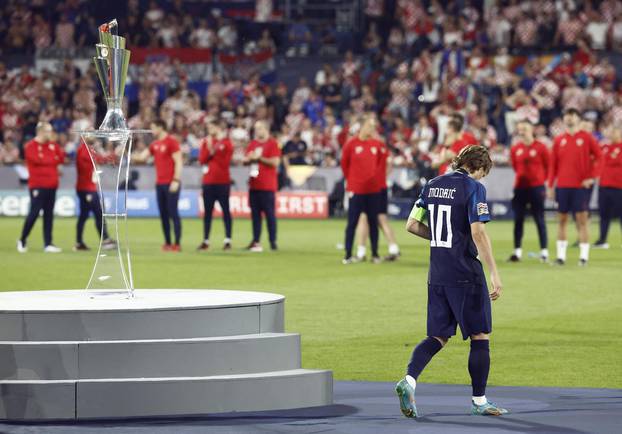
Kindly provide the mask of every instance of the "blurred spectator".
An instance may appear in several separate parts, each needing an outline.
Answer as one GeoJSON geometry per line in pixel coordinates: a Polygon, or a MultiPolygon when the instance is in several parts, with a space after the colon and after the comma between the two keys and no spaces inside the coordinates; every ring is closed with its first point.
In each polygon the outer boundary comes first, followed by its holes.
{"type": "Polygon", "coordinates": [[[606,48],[609,26],[602,15],[596,11],[592,11],[589,17],[589,22],[585,28],[586,35],[592,49],[601,50],[606,48]]]}
{"type": "Polygon", "coordinates": [[[0,143],[0,165],[11,165],[20,162],[19,149],[16,144],[12,139],[7,139],[4,143],[0,143]]]}
{"type": "Polygon", "coordinates": [[[75,33],[75,28],[74,23],[70,22],[66,14],[62,14],[59,21],[56,25],[55,34],[55,38],[56,46],[60,48],[72,48],[75,43],[74,39],[75,33]]]}
{"type": "Polygon", "coordinates": [[[414,89],[414,83],[408,76],[408,66],[404,63],[399,66],[397,73],[397,77],[392,81],[390,86],[391,96],[391,100],[387,108],[390,111],[396,111],[400,114],[402,118],[408,120],[410,115],[409,108],[414,89]]]}
{"type": "Polygon", "coordinates": [[[301,135],[300,132],[296,132],[292,138],[286,142],[283,148],[282,152],[286,165],[302,165],[306,164],[307,143],[301,139],[301,135]]]}
{"type": "Polygon", "coordinates": [[[320,124],[324,123],[323,115],[324,109],[324,103],[318,94],[312,89],[308,98],[304,103],[303,108],[304,113],[311,122],[312,125],[320,124]]]}
{"type": "Polygon", "coordinates": [[[217,32],[218,39],[219,43],[219,47],[224,51],[235,51],[237,46],[238,33],[236,28],[230,20],[220,21],[222,23],[217,32]]]}
{"type": "Polygon", "coordinates": [[[294,22],[290,26],[287,33],[287,38],[289,47],[287,51],[287,56],[306,56],[309,52],[312,39],[312,35],[308,26],[301,17],[294,22]]]}
{"type": "Polygon", "coordinates": [[[434,131],[430,125],[426,114],[420,114],[418,120],[415,126],[410,137],[410,142],[417,150],[419,152],[423,154],[427,154],[431,149],[434,137],[434,131]]]}

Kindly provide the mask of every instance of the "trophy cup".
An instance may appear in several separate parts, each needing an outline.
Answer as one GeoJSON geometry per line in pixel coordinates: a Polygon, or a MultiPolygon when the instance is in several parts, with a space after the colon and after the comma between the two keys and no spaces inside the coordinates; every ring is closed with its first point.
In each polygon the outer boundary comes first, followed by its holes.
{"type": "Polygon", "coordinates": [[[122,105],[130,57],[130,51],[125,48],[125,38],[118,36],[118,26],[116,19],[99,27],[100,44],[96,44],[96,56],[93,60],[102,88],[107,105],[107,111],[103,121],[99,128],[100,131],[114,131],[127,130],[127,125],[122,110],[122,105]]]}
{"type": "Polygon", "coordinates": [[[102,227],[107,227],[111,236],[116,238],[117,242],[112,249],[108,250],[109,244],[103,245],[103,232],[100,236],[99,248],[92,273],[86,288],[91,296],[110,295],[123,295],[132,298],[134,289],[127,229],[127,198],[133,134],[150,132],[146,130],[129,130],[122,110],[122,106],[130,56],[130,51],[125,48],[125,38],[118,36],[118,27],[116,19],[99,26],[100,43],[96,44],[96,55],[93,59],[107,105],[107,112],[98,130],[80,131],[81,141],[80,146],[87,146],[94,169],[93,175],[102,207],[102,227]]]}

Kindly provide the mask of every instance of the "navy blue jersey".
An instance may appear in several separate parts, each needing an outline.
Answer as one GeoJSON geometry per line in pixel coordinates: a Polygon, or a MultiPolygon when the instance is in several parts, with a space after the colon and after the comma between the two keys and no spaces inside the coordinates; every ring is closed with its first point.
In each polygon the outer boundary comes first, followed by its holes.
{"type": "Polygon", "coordinates": [[[429,283],[433,285],[459,285],[477,283],[486,283],[482,265],[477,258],[478,253],[472,238],[470,224],[476,222],[488,222],[490,218],[486,197],[486,191],[484,186],[461,170],[459,170],[433,179],[424,187],[414,209],[425,210],[431,234],[430,253],[429,283]]]}

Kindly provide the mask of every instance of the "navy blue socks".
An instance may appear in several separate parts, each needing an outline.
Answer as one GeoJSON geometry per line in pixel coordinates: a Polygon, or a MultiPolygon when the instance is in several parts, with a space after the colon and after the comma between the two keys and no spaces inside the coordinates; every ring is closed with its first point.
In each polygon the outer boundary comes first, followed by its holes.
{"type": "Polygon", "coordinates": [[[412,355],[411,360],[408,366],[407,374],[414,378],[416,380],[425,367],[436,353],[438,353],[442,348],[442,344],[436,339],[432,337],[427,337],[418,344],[415,348],[412,355]]]}
{"type": "Polygon", "coordinates": [[[468,363],[468,370],[472,380],[473,397],[477,397],[484,396],[490,367],[489,342],[488,340],[471,340],[471,346],[468,363]]]}

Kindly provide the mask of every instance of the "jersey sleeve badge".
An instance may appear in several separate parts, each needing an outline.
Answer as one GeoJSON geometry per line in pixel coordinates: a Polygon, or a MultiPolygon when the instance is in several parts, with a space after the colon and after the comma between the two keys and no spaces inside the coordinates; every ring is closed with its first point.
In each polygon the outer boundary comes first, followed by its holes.
{"type": "Polygon", "coordinates": [[[489,213],[488,204],[483,202],[479,202],[481,203],[477,203],[477,215],[479,216],[484,215],[488,215],[489,213]]]}

